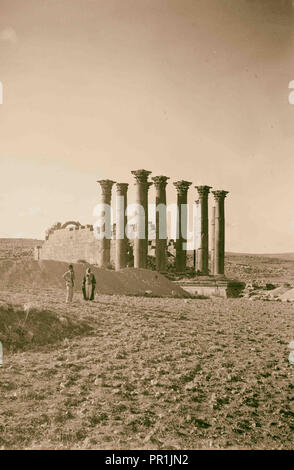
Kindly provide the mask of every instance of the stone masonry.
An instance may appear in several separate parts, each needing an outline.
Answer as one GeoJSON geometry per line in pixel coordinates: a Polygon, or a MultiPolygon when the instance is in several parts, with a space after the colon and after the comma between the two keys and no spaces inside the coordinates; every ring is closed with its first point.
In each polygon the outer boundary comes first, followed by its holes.
{"type": "Polygon", "coordinates": [[[94,237],[93,228],[91,225],[85,226],[70,226],[54,230],[48,237],[39,251],[39,259],[48,259],[69,262],[76,262],[80,260],[86,261],[92,264],[96,264],[98,265],[101,258],[101,246],[98,240],[94,237]]]}

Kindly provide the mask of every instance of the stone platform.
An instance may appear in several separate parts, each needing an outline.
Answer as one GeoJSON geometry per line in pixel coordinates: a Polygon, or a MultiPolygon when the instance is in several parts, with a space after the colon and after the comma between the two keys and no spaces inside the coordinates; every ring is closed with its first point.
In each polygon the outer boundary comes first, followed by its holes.
{"type": "Polygon", "coordinates": [[[236,298],[240,297],[240,295],[245,287],[245,283],[243,282],[228,279],[224,277],[216,276],[200,276],[190,279],[175,281],[173,281],[183,289],[192,295],[201,295],[209,297],[236,298]]]}

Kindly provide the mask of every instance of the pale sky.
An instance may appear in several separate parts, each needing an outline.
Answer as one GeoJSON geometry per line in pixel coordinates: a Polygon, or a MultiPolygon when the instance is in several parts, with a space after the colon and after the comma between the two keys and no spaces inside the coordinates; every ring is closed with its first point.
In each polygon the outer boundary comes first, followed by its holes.
{"type": "MultiPolygon", "coordinates": [[[[78,220],[82,223],[94,223],[93,208],[99,200],[98,179],[105,178],[130,183],[129,202],[134,202],[134,188],[131,170],[142,168],[152,171],[152,176],[163,174],[171,177],[167,193],[168,203],[176,202],[176,192],[171,182],[182,179],[194,182],[188,194],[190,203],[196,199],[195,185],[203,184],[230,191],[226,201],[226,250],[243,252],[277,252],[294,251],[294,209],[293,186],[294,164],[294,106],[288,102],[288,83],[294,79],[294,1],[281,0],[0,0],[0,80],[3,85],[3,102],[0,106],[0,208],[1,218],[0,237],[16,237],[43,238],[47,227],[58,221],[78,220]]],[[[154,189],[150,189],[150,202],[154,202],[154,189]]]]}

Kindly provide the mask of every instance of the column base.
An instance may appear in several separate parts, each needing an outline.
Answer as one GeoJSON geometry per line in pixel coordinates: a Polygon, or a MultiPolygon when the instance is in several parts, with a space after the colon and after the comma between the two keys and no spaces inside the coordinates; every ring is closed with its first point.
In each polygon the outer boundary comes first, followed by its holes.
{"type": "Polygon", "coordinates": [[[217,275],[215,276],[203,276],[188,280],[173,281],[183,289],[192,295],[201,295],[209,297],[236,298],[240,297],[241,294],[245,287],[245,283],[237,280],[232,280],[228,279],[223,275],[217,275]]]}

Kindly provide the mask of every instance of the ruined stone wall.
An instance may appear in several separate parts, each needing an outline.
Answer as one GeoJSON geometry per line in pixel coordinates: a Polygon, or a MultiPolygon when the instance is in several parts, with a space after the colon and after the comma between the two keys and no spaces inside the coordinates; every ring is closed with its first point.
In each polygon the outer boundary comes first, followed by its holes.
{"type": "MultiPolygon", "coordinates": [[[[69,262],[75,262],[82,260],[92,264],[99,264],[99,260],[101,256],[101,249],[100,242],[94,237],[93,226],[80,226],[78,227],[68,227],[55,230],[49,234],[42,247],[35,251],[35,258],[40,257],[37,259],[46,259],[69,262]]],[[[112,240],[111,247],[111,262],[114,262],[115,252],[115,248],[112,240]]]]}
{"type": "MultiPolygon", "coordinates": [[[[91,225],[83,226],[80,225],[72,227],[58,228],[50,231],[45,241],[42,246],[35,246],[34,255],[35,260],[51,260],[69,262],[85,261],[90,264],[99,265],[101,261],[101,251],[102,247],[100,241],[96,239],[91,225]]],[[[116,242],[112,239],[110,242],[110,264],[114,267],[116,254],[116,242]]],[[[155,256],[155,240],[149,240],[148,245],[148,256],[155,256]]],[[[175,256],[175,240],[168,240],[168,250],[175,256]]],[[[129,243],[133,248],[134,241],[130,239],[129,243]]],[[[131,262],[130,266],[134,265],[131,262]]]]}

